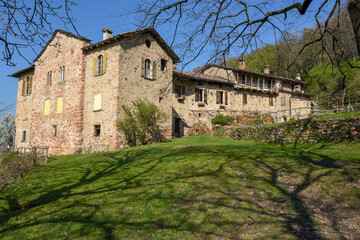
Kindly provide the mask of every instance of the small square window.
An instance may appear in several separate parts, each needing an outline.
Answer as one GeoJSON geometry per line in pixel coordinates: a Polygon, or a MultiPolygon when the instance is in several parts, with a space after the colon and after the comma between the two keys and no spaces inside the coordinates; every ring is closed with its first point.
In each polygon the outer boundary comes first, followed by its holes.
{"type": "Polygon", "coordinates": [[[27,133],[25,129],[23,132],[22,130],[22,138],[21,142],[26,142],[26,137],[27,133]]]}
{"type": "Polygon", "coordinates": [[[167,67],[167,60],[163,59],[161,59],[161,71],[165,71],[167,67]]]}
{"type": "Polygon", "coordinates": [[[101,132],[101,125],[94,125],[94,136],[99,137],[101,132]]]}

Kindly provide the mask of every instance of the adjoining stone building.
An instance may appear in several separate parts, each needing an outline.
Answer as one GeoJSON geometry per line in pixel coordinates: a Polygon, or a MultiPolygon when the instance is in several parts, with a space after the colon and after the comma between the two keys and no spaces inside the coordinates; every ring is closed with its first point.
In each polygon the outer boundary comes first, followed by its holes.
{"type": "Polygon", "coordinates": [[[48,146],[51,154],[65,154],[119,149],[125,144],[124,137],[117,131],[116,122],[122,115],[122,105],[127,105],[139,98],[146,98],[161,107],[168,115],[168,119],[162,126],[168,138],[186,135],[189,128],[194,124],[200,121],[210,125],[210,121],[217,113],[234,114],[253,112],[261,113],[279,109],[288,109],[294,107],[309,106],[311,96],[303,92],[304,81],[276,77],[266,73],[262,74],[246,71],[243,66],[238,69],[214,65],[206,65],[196,73],[176,70],[176,63],[181,60],[152,27],[112,36],[112,31],[105,28],[103,32],[103,40],[93,44],[87,39],[62,30],[56,30],[47,44],[36,58],[34,65],[14,73],[12,76],[18,78],[18,89],[16,115],[16,132],[15,147],[48,146]]]}

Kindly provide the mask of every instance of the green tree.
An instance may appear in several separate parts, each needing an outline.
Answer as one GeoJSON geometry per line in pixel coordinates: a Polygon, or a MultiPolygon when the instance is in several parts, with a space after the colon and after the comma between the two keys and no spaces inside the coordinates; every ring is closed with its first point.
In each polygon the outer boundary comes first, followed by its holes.
{"type": "Polygon", "coordinates": [[[163,139],[163,135],[159,124],[167,119],[167,115],[157,106],[146,99],[138,99],[132,102],[132,107],[123,105],[124,114],[122,118],[117,122],[118,129],[124,134],[127,141],[130,146],[136,146],[140,144],[146,144],[150,142],[158,142],[163,139]]]}

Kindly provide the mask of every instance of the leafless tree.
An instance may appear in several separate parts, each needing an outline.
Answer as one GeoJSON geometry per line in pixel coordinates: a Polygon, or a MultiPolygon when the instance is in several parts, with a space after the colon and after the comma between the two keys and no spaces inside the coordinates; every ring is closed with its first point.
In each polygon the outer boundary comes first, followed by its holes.
{"type": "Polygon", "coordinates": [[[36,47],[39,46],[42,48],[53,32],[53,23],[60,21],[65,27],[70,26],[77,32],[71,12],[71,7],[76,4],[71,0],[52,1],[54,0],[0,0],[0,44],[2,55],[0,59],[10,66],[15,66],[14,56],[18,55],[22,57],[30,63],[33,61],[27,59],[22,53],[24,48],[30,47],[36,55],[36,47]]]}
{"type": "MultiPolygon", "coordinates": [[[[202,54],[208,54],[208,61],[216,62],[230,54],[240,56],[252,49],[256,49],[262,42],[264,35],[272,31],[276,38],[280,38],[289,30],[290,26],[296,28],[296,16],[305,15],[316,23],[316,37],[303,46],[299,53],[311,45],[318,42],[322,43],[327,35],[332,37],[332,44],[337,53],[343,54],[343,47],[329,27],[330,20],[334,18],[344,2],[340,0],[326,0],[316,1],[312,0],[294,1],[281,1],[220,0],[141,0],[137,6],[134,13],[139,14],[140,27],[155,26],[172,23],[173,38],[171,44],[180,48],[183,55],[188,56],[186,64],[196,59],[202,54]]],[[[358,33],[360,25],[360,0],[347,0],[347,8],[355,34],[354,33],[357,50],[357,55],[359,54],[360,34],[358,33]]],[[[325,42],[322,46],[325,53],[331,55],[324,46],[325,42]]]]}

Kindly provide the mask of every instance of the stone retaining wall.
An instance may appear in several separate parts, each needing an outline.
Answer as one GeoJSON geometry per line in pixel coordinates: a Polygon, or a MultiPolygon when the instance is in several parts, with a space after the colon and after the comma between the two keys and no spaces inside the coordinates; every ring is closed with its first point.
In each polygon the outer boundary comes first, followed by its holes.
{"type": "Polygon", "coordinates": [[[265,127],[255,126],[233,126],[225,127],[225,135],[226,135],[236,140],[252,140],[261,142],[280,143],[307,143],[328,142],[336,142],[351,141],[360,142],[360,117],[356,118],[353,117],[346,119],[341,118],[337,119],[317,120],[310,118],[297,121],[295,123],[272,127],[264,126],[265,127]]]}

